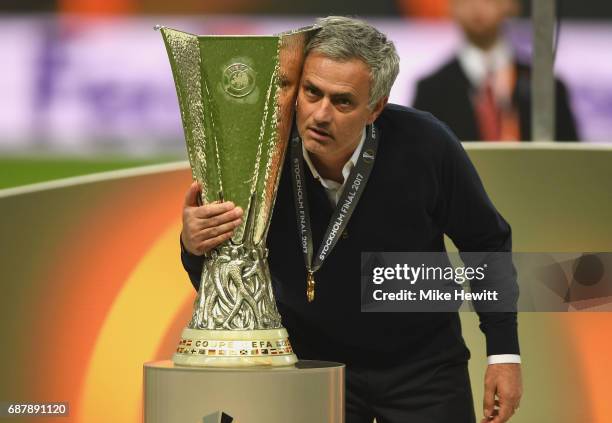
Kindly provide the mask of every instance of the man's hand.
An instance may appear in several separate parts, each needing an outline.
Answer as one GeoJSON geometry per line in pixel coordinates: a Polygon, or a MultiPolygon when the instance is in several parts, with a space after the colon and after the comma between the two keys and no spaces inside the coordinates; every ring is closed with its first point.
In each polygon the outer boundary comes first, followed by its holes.
{"type": "Polygon", "coordinates": [[[518,408],[522,394],[522,383],[521,368],[520,364],[510,363],[503,364],[494,364],[488,365],[485,376],[484,397],[483,405],[484,417],[480,423],[506,423],[518,408]]]}
{"type": "Polygon", "coordinates": [[[196,255],[203,255],[231,237],[235,228],[241,224],[243,211],[240,207],[236,207],[232,202],[214,203],[198,206],[197,198],[201,189],[197,182],[193,182],[186,193],[183,208],[182,219],[183,227],[181,233],[181,239],[186,250],[190,253],[196,255]]]}

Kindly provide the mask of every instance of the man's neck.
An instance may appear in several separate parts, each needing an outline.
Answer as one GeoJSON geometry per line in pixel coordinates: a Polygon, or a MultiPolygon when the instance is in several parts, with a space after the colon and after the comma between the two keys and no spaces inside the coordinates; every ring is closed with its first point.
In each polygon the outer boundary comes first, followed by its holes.
{"type": "Polygon", "coordinates": [[[310,153],[309,157],[312,164],[320,176],[324,179],[334,181],[340,184],[344,183],[344,178],[343,171],[345,166],[349,161],[357,149],[365,139],[365,129],[361,132],[361,136],[344,151],[340,152],[336,155],[332,156],[328,155],[318,155],[310,153]]]}
{"type": "Polygon", "coordinates": [[[314,154],[310,154],[310,158],[315,168],[322,178],[331,180],[339,183],[343,183],[344,179],[342,172],[344,166],[353,154],[354,149],[347,154],[335,159],[324,158],[314,154]]]}

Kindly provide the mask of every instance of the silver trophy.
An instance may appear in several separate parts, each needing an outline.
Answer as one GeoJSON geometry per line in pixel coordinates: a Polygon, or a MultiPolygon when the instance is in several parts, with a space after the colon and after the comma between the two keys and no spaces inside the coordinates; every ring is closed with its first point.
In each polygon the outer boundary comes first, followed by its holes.
{"type": "Polygon", "coordinates": [[[266,237],[293,118],[295,100],[304,58],[304,47],[310,34],[317,29],[312,27],[273,36],[199,36],[167,28],[161,27],[175,82],[193,178],[202,184],[202,203],[230,200],[245,211],[246,217],[231,239],[207,254],[191,321],[185,329],[173,360],[178,365],[204,366],[290,365],[297,361],[275,304],[267,261],[266,237]]]}

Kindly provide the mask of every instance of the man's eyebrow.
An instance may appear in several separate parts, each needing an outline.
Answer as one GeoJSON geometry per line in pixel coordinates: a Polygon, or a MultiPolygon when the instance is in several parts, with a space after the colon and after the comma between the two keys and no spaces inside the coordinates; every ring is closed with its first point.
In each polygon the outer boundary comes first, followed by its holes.
{"type": "MultiPolygon", "coordinates": [[[[341,92],[337,92],[333,93],[330,94],[330,97],[337,98],[348,98],[353,99],[355,98],[355,94],[353,92],[347,91],[346,92],[342,91],[341,92]]],[[[303,83],[303,85],[308,87],[309,88],[313,89],[318,92],[321,92],[320,88],[318,88],[316,84],[312,83],[309,79],[305,79],[303,83]]]]}
{"type": "Polygon", "coordinates": [[[313,88],[317,90],[319,90],[319,88],[313,83],[310,80],[306,79],[305,78],[303,85],[310,87],[308,88],[313,88]]]}
{"type": "Polygon", "coordinates": [[[355,95],[351,92],[337,92],[339,93],[334,93],[330,95],[333,98],[337,99],[341,98],[354,99],[355,97],[355,95]]]}

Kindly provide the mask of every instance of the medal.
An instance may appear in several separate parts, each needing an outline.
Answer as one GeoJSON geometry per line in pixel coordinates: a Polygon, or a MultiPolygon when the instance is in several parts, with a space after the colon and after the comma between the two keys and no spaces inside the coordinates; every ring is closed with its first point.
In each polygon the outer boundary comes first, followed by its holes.
{"type": "Polygon", "coordinates": [[[314,301],[315,295],[315,286],[314,273],[310,271],[308,271],[307,278],[307,287],[306,291],[307,299],[309,303],[313,301],[314,301]]]}

